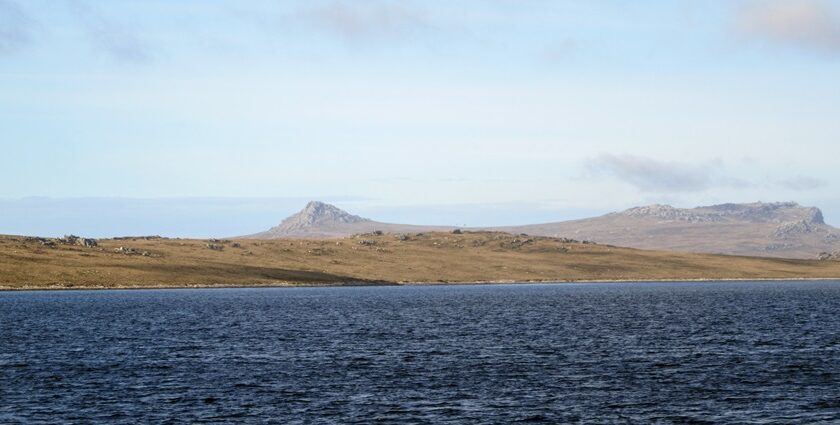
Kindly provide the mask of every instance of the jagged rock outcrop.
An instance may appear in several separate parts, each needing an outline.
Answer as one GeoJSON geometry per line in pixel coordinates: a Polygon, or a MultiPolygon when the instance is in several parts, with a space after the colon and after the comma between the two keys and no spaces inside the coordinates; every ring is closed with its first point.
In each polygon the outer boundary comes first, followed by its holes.
{"type": "Polygon", "coordinates": [[[676,208],[669,205],[655,204],[654,205],[644,206],[631,208],[620,213],[618,213],[629,217],[646,218],[652,218],[675,221],[700,222],[720,221],[720,214],[700,213],[693,210],[676,208]]]}
{"type": "Polygon", "coordinates": [[[278,225],[264,232],[246,236],[246,238],[266,239],[289,238],[326,238],[345,237],[360,234],[381,234],[385,233],[404,234],[431,231],[450,231],[453,227],[443,226],[426,226],[388,223],[379,222],[351,214],[335,206],[323,202],[311,201],[299,212],[285,219],[278,225]]]}
{"type": "Polygon", "coordinates": [[[830,252],[822,252],[818,255],[818,259],[821,261],[840,261],[840,250],[836,250],[838,251],[830,252]]]}
{"type": "Polygon", "coordinates": [[[676,208],[669,205],[656,204],[647,206],[635,207],[616,214],[640,218],[651,218],[674,221],[683,221],[695,223],[712,222],[718,222],[726,220],[739,220],[755,222],[770,222],[774,223],[803,222],[807,224],[824,224],[822,213],[818,208],[804,207],[794,202],[779,202],[769,203],[757,202],[745,204],[735,204],[731,203],[686,209],[676,208]]]}
{"type": "Polygon", "coordinates": [[[316,201],[311,201],[299,212],[285,219],[277,226],[271,228],[265,233],[280,235],[289,235],[315,228],[322,226],[334,226],[338,224],[349,224],[366,222],[370,220],[354,215],[348,213],[332,205],[316,201]]]}
{"type": "Polygon", "coordinates": [[[774,237],[780,239],[784,239],[793,237],[807,233],[811,233],[817,231],[816,226],[807,220],[801,220],[797,221],[783,223],[777,227],[773,234],[774,237]]]}
{"type": "Polygon", "coordinates": [[[98,247],[97,239],[80,237],[75,235],[66,235],[60,238],[53,238],[31,237],[26,238],[26,241],[38,242],[43,246],[54,247],[58,244],[65,245],[75,245],[89,248],[98,247]]]}

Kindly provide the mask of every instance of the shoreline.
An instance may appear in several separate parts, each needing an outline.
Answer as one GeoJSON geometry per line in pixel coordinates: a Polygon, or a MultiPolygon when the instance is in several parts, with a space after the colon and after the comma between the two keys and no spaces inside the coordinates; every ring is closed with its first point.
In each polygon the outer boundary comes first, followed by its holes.
{"type": "Polygon", "coordinates": [[[440,282],[436,281],[386,282],[307,283],[292,283],[288,282],[273,284],[259,284],[247,285],[233,284],[229,285],[221,284],[173,285],[149,286],[39,286],[5,287],[0,286],[0,293],[9,292],[37,292],[52,291],[56,292],[85,291],[183,290],[198,289],[252,289],[275,288],[279,289],[312,288],[371,287],[446,286],[513,285],[528,285],[547,284],[552,285],[594,283],[691,283],[714,282],[797,282],[820,281],[840,281],[840,277],[834,278],[720,278],[628,279],[592,279],[570,280],[509,280],[440,282]]]}

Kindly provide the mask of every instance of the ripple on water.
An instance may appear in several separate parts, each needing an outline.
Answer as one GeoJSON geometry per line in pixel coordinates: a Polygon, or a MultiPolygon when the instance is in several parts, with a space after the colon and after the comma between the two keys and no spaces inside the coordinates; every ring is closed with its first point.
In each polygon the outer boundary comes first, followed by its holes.
{"type": "Polygon", "coordinates": [[[191,422],[364,423],[561,423],[578,422],[663,423],[828,422],[840,420],[840,282],[671,283],[204,290],[0,293],[0,422],[164,422],[168,419],[191,422]]]}

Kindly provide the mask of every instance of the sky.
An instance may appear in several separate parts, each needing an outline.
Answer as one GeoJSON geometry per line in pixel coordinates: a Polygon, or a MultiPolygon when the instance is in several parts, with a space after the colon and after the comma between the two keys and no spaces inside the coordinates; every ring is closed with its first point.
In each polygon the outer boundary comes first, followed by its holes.
{"type": "Polygon", "coordinates": [[[483,0],[479,1],[313,0],[306,1],[142,0],[0,0],[0,233],[106,235],[156,233],[177,236],[233,235],[264,230],[316,198],[380,221],[486,226],[574,219],[656,202],[686,207],[727,202],[794,201],[823,208],[828,223],[840,225],[840,166],[840,0],[597,1],[483,0]]]}

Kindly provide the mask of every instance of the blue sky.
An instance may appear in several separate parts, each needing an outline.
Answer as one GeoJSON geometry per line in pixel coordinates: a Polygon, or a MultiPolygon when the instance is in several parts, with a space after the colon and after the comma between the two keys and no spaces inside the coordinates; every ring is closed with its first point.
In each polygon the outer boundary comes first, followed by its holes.
{"type": "Polygon", "coordinates": [[[0,146],[4,160],[0,172],[0,233],[117,232],[128,201],[137,217],[123,231],[196,236],[263,229],[299,208],[305,199],[321,199],[377,219],[426,223],[485,225],[562,220],[657,202],[688,206],[728,202],[791,200],[822,207],[829,223],[840,224],[836,160],[840,155],[840,2],[824,0],[702,1],[371,1],[124,1],[0,0],[0,146]],[[92,212],[75,213],[82,204],[92,212]]]}

